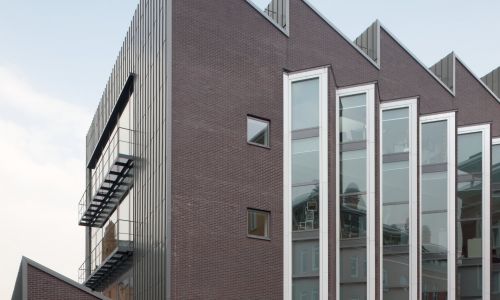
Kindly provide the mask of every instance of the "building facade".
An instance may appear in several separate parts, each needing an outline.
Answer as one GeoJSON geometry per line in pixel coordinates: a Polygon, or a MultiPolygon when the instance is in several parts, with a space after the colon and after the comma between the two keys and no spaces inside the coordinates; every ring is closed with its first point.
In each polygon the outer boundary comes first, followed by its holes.
{"type": "Polygon", "coordinates": [[[264,10],[248,0],[195,1],[191,0],[141,0],[87,135],[87,186],[79,205],[79,224],[87,227],[85,260],[79,270],[82,284],[113,299],[338,299],[346,300],[385,299],[500,299],[500,215],[496,210],[500,188],[500,106],[498,69],[480,79],[452,52],[430,68],[424,65],[377,20],[352,42],[305,0],[272,0],[264,10]]]}

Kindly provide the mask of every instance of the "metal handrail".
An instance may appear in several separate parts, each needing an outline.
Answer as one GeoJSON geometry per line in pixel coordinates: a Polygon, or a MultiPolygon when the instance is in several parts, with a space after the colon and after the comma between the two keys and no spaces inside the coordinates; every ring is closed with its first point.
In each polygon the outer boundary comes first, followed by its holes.
{"type": "Polygon", "coordinates": [[[91,176],[91,180],[84,192],[79,202],[79,220],[81,220],[86,211],[89,207],[92,201],[87,199],[87,192],[91,193],[90,199],[94,199],[97,192],[102,186],[111,169],[120,155],[125,156],[132,156],[133,146],[133,131],[129,129],[121,127],[118,127],[116,131],[110,139],[108,144],[102,153],[100,158],[91,176]]]}
{"type": "Polygon", "coordinates": [[[104,227],[105,231],[101,238],[97,241],[89,255],[84,261],[80,267],[78,273],[79,283],[83,283],[87,280],[88,276],[95,272],[114,252],[118,247],[126,245],[130,248],[133,246],[133,221],[118,219],[116,223],[108,223],[108,225],[104,227]]]}

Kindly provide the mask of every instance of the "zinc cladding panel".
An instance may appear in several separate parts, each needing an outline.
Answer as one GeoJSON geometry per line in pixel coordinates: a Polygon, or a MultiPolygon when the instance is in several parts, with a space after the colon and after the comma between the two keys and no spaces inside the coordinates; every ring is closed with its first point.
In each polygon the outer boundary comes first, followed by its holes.
{"type": "Polygon", "coordinates": [[[374,61],[378,63],[378,39],[379,41],[378,32],[378,22],[375,22],[369,27],[355,40],[355,44],[364,52],[374,61]]]}
{"type": "Polygon", "coordinates": [[[438,62],[429,69],[448,87],[452,90],[454,89],[454,76],[455,76],[453,67],[454,61],[455,58],[453,53],[451,53],[445,57],[438,62]]]}
{"type": "Polygon", "coordinates": [[[166,257],[166,217],[167,194],[165,181],[166,167],[165,158],[166,126],[165,104],[167,91],[164,82],[167,78],[166,71],[166,34],[165,0],[141,0],[137,8],[112,72],[87,135],[87,145],[86,154],[88,163],[121,93],[130,73],[136,74],[134,85],[134,139],[133,154],[138,157],[134,175],[134,229],[135,247],[133,267],[134,285],[134,299],[168,299],[166,284],[167,276],[166,257]]]}

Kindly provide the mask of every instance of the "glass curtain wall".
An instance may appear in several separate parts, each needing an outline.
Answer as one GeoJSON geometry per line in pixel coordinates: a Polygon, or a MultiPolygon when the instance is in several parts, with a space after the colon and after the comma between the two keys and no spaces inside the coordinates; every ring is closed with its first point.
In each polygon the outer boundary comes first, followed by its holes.
{"type": "Polygon", "coordinates": [[[315,78],[291,83],[291,127],[292,131],[291,138],[291,156],[292,166],[291,171],[292,225],[292,299],[303,300],[319,300],[320,254],[319,232],[320,224],[320,177],[319,164],[320,158],[319,154],[320,114],[319,107],[320,103],[320,78],[315,78]]]}
{"type": "Polygon", "coordinates": [[[382,124],[381,129],[382,137],[382,195],[382,208],[381,212],[382,218],[382,237],[383,242],[382,255],[383,277],[383,300],[395,300],[410,299],[410,196],[411,179],[415,176],[410,176],[410,157],[411,145],[410,140],[413,136],[410,132],[410,111],[408,107],[382,110],[382,124]]]}
{"type": "Polygon", "coordinates": [[[483,266],[482,262],[483,254],[483,228],[482,230],[483,206],[483,139],[481,131],[472,133],[460,134],[457,141],[457,167],[458,171],[457,182],[457,197],[456,224],[457,238],[456,242],[457,260],[457,299],[482,299],[483,294],[482,291],[483,283],[482,272],[483,266]]]}
{"type": "Polygon", "coordinates": [[[492,156],[491,179],[491,253],[492,257],[491,258],[491,299],[500,299],[500,140],[497,140],[492,147],[492,151],[491,158],[492,156]]]}
{"type": "Polygon", "coordinates": [[[448,262],[449,243],[448,238],[450,234],[449,223],[449,202],[455,199],[450,199],[449,188],[450,173],[455,171],[449,169],[449,146],[454,152],[454,145],[448,144],[448,126],[455,126],[447,120],[441,120],[423,123],[421,127],[421,248],[422,300],[449,299],[448,288],[449,269],[448,262]]]}
{"type": "Polygon", "coordinates": [[[363,300],[368,299],[367,292],[367,241],[368,237],[367,230],[367,201],[374,201],[367,196],[367,93],[340,97],[339,108],[339,165],[340,169],[339,184],[339,257],[339,289],[340,299],[354,299],[363,300]]]}

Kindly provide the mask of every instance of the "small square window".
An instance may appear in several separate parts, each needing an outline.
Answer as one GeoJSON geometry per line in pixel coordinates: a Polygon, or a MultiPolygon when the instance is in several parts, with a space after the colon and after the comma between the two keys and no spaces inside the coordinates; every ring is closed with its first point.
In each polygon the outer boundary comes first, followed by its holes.
{"type": "Polygon", "coordinates": [[[252,209],[248,209],[247,213],[248,235],[250,237],[269,239],[269,221],[270,213],[265,211],[261,211],[252,209]]]}
{"type": "Polygon", "coordinates": [[[247,116],[247,142],[254,145],[266,147],[269,147],[269,121],[261,119],[255,117],[247,116]]]}

